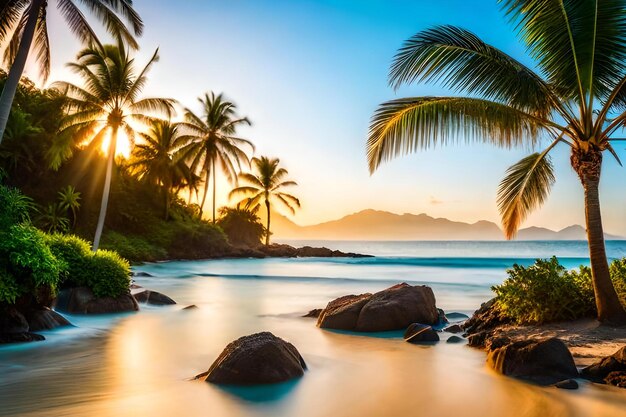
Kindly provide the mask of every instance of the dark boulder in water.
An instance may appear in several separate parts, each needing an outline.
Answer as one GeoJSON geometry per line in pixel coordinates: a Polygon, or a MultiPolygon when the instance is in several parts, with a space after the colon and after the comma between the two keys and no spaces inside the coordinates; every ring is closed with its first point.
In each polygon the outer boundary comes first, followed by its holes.
{"type": "Polygon", "coordinates": [[[566,380],[560,381],[553,385],[557,388],[569,390],[574,390],[579,388],[579,385],[577,381],[573,379],[568,379],[566,380]]]}
{"type": "Polygon", "coordinates": [[[129,292],[116,297],[105,297],[97,298],[89,288],[83,287],[77,287],[60,291],[56,301],[56,309],[62,311],[74,314],[100,314],[138,311],[139,308],[136,300],[129,292]]]}
{"type": "Polygon", "coordinates": [[[197,307],[194,303],[194,305],[190,305],[183,308],[182,310],[193,310],[198,309],[198,305],[197,307]]]}
{"type": "Polygon", "coordinates": [[[42,309],[31,310],[26,313],[26,318],[28,322],[30,331],[38,331],[56,329],[54,328],[73,325],[64,317],[55,311],[48,308],[40,308],[42,309]]]}
{"type": "Polygon", "coordinates": [[[34,333],[28,332],[23,332],[21,333],[5,333],[7,334],[0,333],[0,344],[15,343],[21,343],[37,341],[41,341],[45,340],[45,336],[34,333]]]}
{"type": "Polygon", "coordinates": [[[306,364],[297,349],[291,344],[269,332],[262,332],[242,337],[228,344],[224,350],[205,373],[198,375],[195,379],[201,379],[212,383],[234,385],[248,385],[278,383],[301,377],[306,369],[306,364]]]}
{"type": "Polygon", "coordinates": [[[311,310],[306,314],[301,317],[310,318],[318,318],[323,310],[324,309],[314,309],[312,310],[311,310]]]}
{"type": "Polygon", "coordinates": [[[404,329],[413,323],[421,323],[432,325],[438,323],[439,313],[435,304],[435,298],[431,288],[424,286],[412,286],[406,283],[402,283],[373,294],[349,295],[331,301],[321,313],[318,319],[318,326],[323,328],[347,330],[366,332],[375,332],[404,329]]]}
{"type": "Polygon", "coordinates": [[[571,354],[566,345],[560,340],[555,338],[538,340],[525,340],[513,342],[497,348],[489,352],[487,362],[494,370],[505,375],[527,380],[544,385],[554,384],[565,379],[576,378],[579,374],[571,354]]]}
{"type": "Polygon", "coordinates": [[[446,343],[462,343],[466,340],[461,337],[454,335],[453,335],[446,340],[446,343]]]}
{"type": "Polygon", "coordinates": [[[144,303],[152,305],[173,305],[177,303],[174,300],[167,296],[161,293],[154,291],[144,289],[138,292],[135,292],[132,294],[136,301],[140,303],[144,303]]]}
{"type": "Polygon", "coordinates": [[[438,333],[430,326],[417,323],[414,323],[409,326],[405,332],[404,337],[405,341],[416,344],[426,342],[436,342],[440,340],[438,333]]]}
{"type": "Polygon", "coordinates": [[[604,378],[604,382],[607,384],[622,388],[626,388],[626,371],[614,371],[610,373],[604,378]]]}
{"type": "Polygon", "coordinates": [[[442,330],[449,333],[459,333],[463,332],[463,330],[461,326],[457,324],[453,324],[453,325],[447,327],[442,330]]]}
{"type": "Polygon", "coordinates": [[[23,314],[13,307],[7,307],[0,309],[0,344],[11,343],[20,343],[45,340],[44,336],[29,332],[30,328],[28,322],[23,314]]]}
{"type": "Polygon", "coordinates": [[[142,271],[138,271],[136,272],[132,272],[131,275],[135,277],[153,277],[153,275],[149,273],[142,271]]]}

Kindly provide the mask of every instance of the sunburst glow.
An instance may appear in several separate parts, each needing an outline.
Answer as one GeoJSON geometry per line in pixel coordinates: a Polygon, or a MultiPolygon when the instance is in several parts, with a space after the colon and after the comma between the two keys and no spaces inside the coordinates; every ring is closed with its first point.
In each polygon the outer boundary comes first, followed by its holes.
{"type": "MultiPolygon", "coordinates": [[[[125,158],[129,157],[131,153],[131,143],[125,131],[121,130],[117,132],[117,141],[116,145],[115,156],[121,156],[125,158]]],[[[101,146],[101,150],[106,156],[108,153],[109,146],[111,139],[111,134],[109,133],[103,141],[101,146]]]]}

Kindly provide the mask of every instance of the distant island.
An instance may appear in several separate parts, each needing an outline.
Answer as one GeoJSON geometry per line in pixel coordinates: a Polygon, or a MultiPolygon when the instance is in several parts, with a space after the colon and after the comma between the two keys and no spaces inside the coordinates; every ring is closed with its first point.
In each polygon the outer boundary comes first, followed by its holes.
{"type": "MultiPolygon", "coordinates": [[[[302,226],[277,213],[272,215],[273,237],[287,239],[302,239],[323,240],[327,239],[356,240],[504,240],[504,233],[498,225],[490,221],[483,220],[472,223],[456,221],[445,218],[435,218],[426,214],[397,214],[385,211],[367,209],[343,217],[339,219],[312,225],[302,226]]],[[[581,225],[572,225],[557,231],[535,226],[520,229],[515,240],[586,240],[586,231],[581,225]]],[[[605,234],[605,239],[614,240],[624,239],[624,237],[609,234],[605,234]]]]}

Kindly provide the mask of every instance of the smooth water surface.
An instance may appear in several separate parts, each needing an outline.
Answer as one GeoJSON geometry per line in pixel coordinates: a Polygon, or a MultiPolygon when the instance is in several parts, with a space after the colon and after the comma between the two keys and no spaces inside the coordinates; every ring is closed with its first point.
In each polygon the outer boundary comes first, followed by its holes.
{"type": "MultiPolygon", "coordinates": [[[[432,285],[441,309],[469,313],[491,297],[490,286],[504,280],[506,267],[515,262],[530,263],[534,257],[556,255],[572,266],[586,262],[584,244],[568,242],[529,242],[511,247],[508,243],[456,242],[321,242],[331,248],[380,255],[375,258],[344,259],[334,258],[304,259],[222,260],[149,264],[135,268],[155,276],[136,278],[140,285],[168,294],[180,304],[166,307],[143,307],[140,313],[108,316],[68,316],[77,327],[46,332],[46,342],[0,347],[0,416],[81,416],[100,417],[186,416],[348,417],[389,416],[528,416],[626,416],[626,391],[587,384],[573,392],[532,386],[494,374],[485,366],[485,353],[463,345],[445,344],[445,339],[433,346],[416,346],[403,342],[401,332],[364,336],[316,329],[314,320],[299,317],[310,309],[324,306],[331,299],[344,294],[379,290],[401,281],[432,285]],[[266,329],[296,345],[310,368],[303,378],[292,383],[249,389],[226,388],[188,380],[208,368],[227,343],[241,336],[266,329]],[[199,309],[182,311],[182,306],[196,304],[199,309]]],[[[609,257],[626,256],[626,242],[609,242],[609,257]]]]}

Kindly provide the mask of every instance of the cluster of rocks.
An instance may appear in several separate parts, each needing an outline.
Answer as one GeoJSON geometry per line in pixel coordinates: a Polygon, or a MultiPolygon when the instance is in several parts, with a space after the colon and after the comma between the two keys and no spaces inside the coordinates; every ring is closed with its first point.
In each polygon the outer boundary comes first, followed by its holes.
{"type": "Polygon", "coordinates": [[[231,252],[225,256],[235,258],[258,258],[275,257],[284,258],[307,257],[345,257],[356,258],[371,257],[370,255],[366,255],[349,252],[348,253],[323,247],[320,248],[308,246],[298,248],[285,244],[272,244],[268,246],[260,246],[256,248],[232,248],[231,252]]]}
{"type": "Polygon", "coordinates": [[[0,343],[17,343],[46,340],[44,336],[35,332],[53,329],[59,327],[72,325],[69,321],[59,313],[78,314],[106,314],[139,311],[139,303],[158,305],[165,305],[176,304],[176,302],[166,295],[134,285],[130,291],[117,297],[96,297],[92,291],[86,287],[67,288],[58,292],[56,298],[42,301],[31,300],[12,306],[0,307],[0,343]]]}
{"type": "Polygon", "coordinates": [[[563,341],[555,337],[541,338],[533,338],[521,340],[502,335],[499,331],[501,327],[512,324],[508,318],[503,316],[495,306],[495,298],[480,307],[469,320],[464,323],[463,327],[469,346],[486,349],[487,355],[487,362],[493,369],[502,374],[536,383],[542,385],[554,385],[559,388],[574,389],[578,388],[578,384],[575,379],[582,378],[598,383],[604,383],[620,387],[626,388],[626,345],[615,353],[579,371],[567,346],[563,341]]]}

